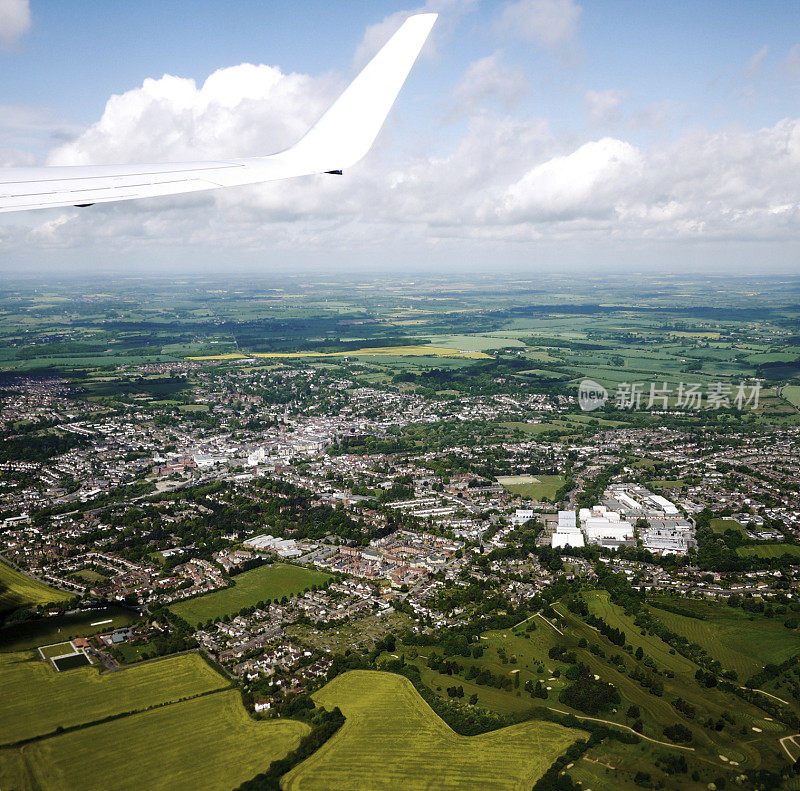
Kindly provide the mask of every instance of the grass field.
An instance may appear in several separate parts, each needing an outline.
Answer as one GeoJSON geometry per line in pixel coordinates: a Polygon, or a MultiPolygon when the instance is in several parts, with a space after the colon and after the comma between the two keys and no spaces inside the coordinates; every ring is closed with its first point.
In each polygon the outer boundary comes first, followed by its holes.
{"type": "Polygon", "coordinates": [[[85,582],[91,585],[95,585],[107,582],[108,581],[108,577],[91,569],[84,569],[77,572],[76,576],[85,582]]]}
{"type": "Polygon", "coordinates": [[[318,704],[328,708],[339,706],[347,719],[338,733],[309,758],[285,776],[282,782],[285,791],[335,789],[339,790],[377,788],[413,790],[418,789],[529,789],[564,749],[584,734],[549,722],[532,721],[473,737],[456,735],[429,707],[406,678],[376,671],[352,671],[336,678],[313,696],[318,704]]]}
{"type": "Polygon", "coordinates": [[[539,500],[545,498],[552,501],[555,497],[557,491],[564,483],[564,477],[557,475],[541,475],[537,476],[503,476],[498,478],[498,482],[511,492],[525,498],[539,500]]]}
{"type": "Polygon", "coordinates": [[[799,409],[800,409],[800,386],[796,385],[790,385],[783,388],[782,393],[783,398],[787,400],[790,404],[799,409]]]}
{"type": "Polygon", "coordinates": [[[192,625],[239,611],[242,607],[249,607],[259,602],[296,594],[314,585],[324,584],[329,578],[327,574],[299,566],[283,564],[275,564],[254,569],[235,576],[235,583],[232,587],[217,591],[173,605],[172,610],[192,625]]]}
{"type": "MultiPolygon", "coordinates": [[[[309,728],[303,723],[291,720],[256,722],[247,715],[237,691],[229,690],[38,741],[24,747],[25,771],[42,791],[62,791],[66,789],[116,789],[122,791],[191,789],[202,788],[211,791],[228,791],[267,769],[271,763],[296,747],[309,728]]],[[[11,759],[10,771],[20,776],[23,772],[11,759]]]]}
{"type": "Polygon", "coordinates": [[[784,627],[780,618],[771,619],[758,614],[752,615],[740,609],[709,602],[663,597],[663,601],[694,611],[705,616],[705,620],[687,617],[659,609],[652,609],[653,614],[670,629],[685,636],[702,647],[714,658],[719,660],[724,668],[735,670],[742,681],[762,668],[766,663],[779,663],[798,652],[798,642],[796,634],[784,627]]]}
{"type": "Polygon", "coordinates": [[[45,659],[49,659],[53,657],[74,653],[75,649],[70,642],[63,642],[39,648],[39,654],[45,659]]]}
{"type": "Polygon", "coordinates": [[[0,612],[15,609],[19,607],[57,602],[71,598],[71,594],[49,587],[21,573],[4,562],[0,561],[0,612]]]}
{"type": "Polygon", "coordinates": [[[788,554],[796,557],[800,557],[800,546],[791,544],[765,544],[761,545],[751,545],[738,547],[736,551],[741,556],[746,557],[775,558],[788,554]]]}
{"type": "Polygon", "coordinates": [[[37,653],[0,654],[0,745],[52,732],[57,728],[95,721],[114,714],[137,710],[226,687],[229,682],[213,670],[198,654],[188,654],[142,665],[126,670],[101,675],[97,669],[89,667],[76,669],[66,673],[56,673],[50,665],[42,661],[37,653]]]}
{"type": "Polygon", "coordinates": [[[123,627],[136,620],[136,612],[119,607],[108,607],[101,609],[23,622],[0,630],[0,652],[13,651],[22,651],[57,642],[106,632],[123,627]]]}
{"type": "Polygon", "coordinates": [[[742,524],[736,520],[729,518],[715,518],[710,520],[710,529],[714,532],[720,534],[724,533],[727,530],[734,530],[739,533],[744,537],[746,537],[746,533],[742,524]]]}

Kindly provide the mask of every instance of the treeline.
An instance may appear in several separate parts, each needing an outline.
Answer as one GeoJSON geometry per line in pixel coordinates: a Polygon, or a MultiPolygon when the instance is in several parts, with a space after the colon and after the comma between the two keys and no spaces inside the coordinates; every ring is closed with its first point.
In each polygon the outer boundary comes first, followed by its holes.
{"type": "Polygon", "coordinates": [[[616,628],[611,626],[601,618],[589,612],[583,619],[590,625],[595,628],[611,642],[615,645],[620,646],[624,646],[626,642],[626,637],[625,632],[616,628]]]}

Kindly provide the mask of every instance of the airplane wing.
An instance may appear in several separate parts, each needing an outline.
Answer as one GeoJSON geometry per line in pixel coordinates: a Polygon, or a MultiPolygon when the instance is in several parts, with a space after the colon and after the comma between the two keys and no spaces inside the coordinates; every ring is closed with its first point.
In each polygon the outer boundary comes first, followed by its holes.
{"type": "Polygon", "coordinates": [[[214,189],[222,187],[251,184],[319,173],[339,173],[359,161],[371,147],[436,20],[438,14],[420,14],[409,17],[335,102],[296,145],[270,156],[216,161],[163,164],[15,168],[0,169],[0,212],[67,206],[84,206],[101,203],[214,189]]]}

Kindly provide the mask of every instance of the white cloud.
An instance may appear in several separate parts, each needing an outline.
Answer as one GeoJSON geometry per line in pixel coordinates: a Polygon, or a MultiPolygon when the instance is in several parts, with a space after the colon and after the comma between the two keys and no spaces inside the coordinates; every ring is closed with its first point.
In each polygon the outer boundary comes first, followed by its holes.
{"type": "Polygon", "coordinates": [[[625,98],[625,92],[613,89],[607,89],[599,91],[588,90],[585,95],[585,100],[589,116],[593,123],[598,124],[611,123],[619,120],[620,116],[619,108],[625,98]]]}
{"type": "Polygon", "coordinates": [[[785,75],[790,79],[796,79],[800,74],[800,45],[795,45],[790,50],[782,64],[782,69],[785,75]]]}
{"type": "Polygon", "coordinates": [[[531,41],[537,41],[549,47],[573,39],[582,10],[573,0],[519,0],[504,7],[499,23],[500,29],[509,34],[531,41]]]}
{"type": "Polygon", "coordinates": [[[0,0],[0,47],[8,49],[14,46],[29,30],[31,23],[31,17],[29,5],[29,0],[0,0]]]}
{"type": "MultiPolygon", "coordinates": [[[[321,176],[203,194],[94,207],[87,209],[2,216],[0,246],[4,256],[21,251],[114,250],[146,261],[168,254],[239,257],[287,254],[292,261],[307,251],[344,255],[359,249],[375,255],[467,239],[484,242],[523,241],[730,239],[797,240],[800,215],[800,119],[786,119],[771,127],[749,131],[735,128],[714,134],[698,131],[668,144],[637,146],[619,136],[594,139],[552,133],[546,121],[497,116],[486,110],[486,103],[512,101],[518,82],[496,54],[473,64],[454,94],[474,103],[461,138],[447,142],[424,119],[396,117],[390,124],[405,124],[404,134],[393,137],[391,125],[365,160],[342,177],[321,176]]],[[[203,84],[172,76],[146,80],[141,87],[110,98],[100,121],[50,153],[51,164],[169,161],[265,154],[294,142],[319,115],[342,87],[333,79],[285,73],[271,66],[243,64],[214,72],[203,84]]],[[[603,116],[617,108],[619,97],[599,90],[589,103],[603,116]]],[[[23,109],[14,112],[14,124],[47,127],[47,119],[23,109]]]]}
{"type": "Polygon", "coordinates": [[[165,75],[159,79],[146,79],[141,87],[110,97],[101,119],[74,140],[54,150],[47,164],[58,165],[167,161],[270,154],[296,142],[335,97],[339,87],[329,78],[318,79],[299,74],[284,74],[275,66],[244,64],[215,71],[199,88],[194,80],[165,75]]]}
{"type": "Polygon", "coordinates": [[[452,108],[450,117],[465,117],[479,111],[483,111],[491,104],[496,104],[508,111],[527,93],[529,86],[527,76],[523,70],[503,63],[499,53],[495,53],[470,64],[462,80],[454,90],[451,99],[452,108]]]}
{"type": "Polygon", "coordinates": [[[612,213],[616,202],[642,176],[643,160],[641,152],[626,142],[611,138],[604,138],[598,141],[588,142],[569,155],[556,157],[533,168],[519,180],[508,187],[503,201],[497,208],[499,218],[505,220],[565,219],[603,217],[612,213]]]}
{"type": "Polygon", "coordinates": [[[748,62],[745,72],[746,79],[753,80],[759,71],[762,64],[769,52],[769,47],[765,45],[756,53],[752,57],[748,62]]]}

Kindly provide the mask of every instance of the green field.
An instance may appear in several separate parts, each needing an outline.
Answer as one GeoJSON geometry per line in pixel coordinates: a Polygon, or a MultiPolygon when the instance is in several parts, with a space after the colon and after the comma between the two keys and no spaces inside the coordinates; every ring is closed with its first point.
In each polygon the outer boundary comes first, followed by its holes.
{"type": "Polygon", "coordinates": [[[315,585],[322,585],[330,578],[327,574],[299,566],[284,564],[274,564],[253,569],[236,576],[232,587],[217,591],[173,605],[171,609],[178,615],[193,625],[215,618],[236,613],[242,608],[252,606],[259,602],[299,593],[315,585]]]}
{"type": "Polygon", "coordinates": [[[281,758],[294,748],[309,729],[304,723],[291,720],[256,721],[250,718],[242,705],[238,690],[220,692],[35,742],[24,747],[21,758],[26,764],[21,768],[19,752],[0,751],[0,776],[32,777],[36,785],[23,785],[21,789],[36,788],[46,791],[61,791],[69,789],[165,790],[202,788],[211,791],[228,791],[267,769],[272,761],[281,758]],[[2,764],[9,765],[4,773],[2,764]]]}
{"type": "Polygon", "coordinates": [[[685,636],[702,647],[714,658],[719,660],[725,669],[735,670],[742,681],[762,668],[766,663],[780,663],[799,651],[796,633],[783,627],[781,618],[771,619],[759,614],[751,614],[740,609],[721,604],[693,600],[658,597],[658,599],[679,607],[686,608],[705,616],[705,621],[654,608],[652,613],[670,629],[685,636]]]}
{"type": "Polygon", "coordinates": [[[108,582],[108,577],[91,569],[85,569],[78,571],[75,575],[83,581],[91,585],[102,584],[108,582]]]}
{"type": "Polygon", "coordinates": [[[791,404],[800,410],[800,385],[788,385],[782,389],[782,396],[791,404]]]}
{"type": "Polygon", "coordinates": [[[527,499],[541,500],[545,498],[552,501],[555,497],[557,491],[564,483],[564,478],[559,475],[539,475],[535,476],[502,476],[498,478],[498,482],[511,492],[527,499]]]}
{"type": "Polygon", "coordinates": [[[39,649],[39,653],[46,659],[49,659],[53,657],[74,653],[75,649],[70,642],[63,642],[46,646],[39,649]]]}
{"type": "Polygon", "coordinates": [[[336,678],[314,695],[316,702],[329,709],[338,705],[347,718],[340,731],[309,758],[284,777],[283,786],[286,791],[335,789],[340,790],[374,788],[414,790],[420,789],[529,789],[565,748],[584,734],[549,722],[531,721],[472,737],[458,736],[433,712],[406,678],[392,674],[370,671],[352,671],[336,678]]]}
{"type": "Polygon", "coordinates": [[[56,673],[50,664],[41,660],[37,653],[0,654],[0,744],[7,744],[52,732],[57,728],[95,721],[118,713],[134,711],[226,687],[229,683],[208,665],[198,654],[187,654],[134,667],[126,670],[102,674],[93,667],[80,668],[66,673],[56,673]]]}
{"type": "Polygon", "coordinates": [[[744,537],[746,537],[746,533],[742,524],[736,520],[729,518],[715,518],[710,520],[709,528],[715,533],[722,534],[728,530],[734,530],[744,537]]]}
{"type": "Polygon", "coordinates": [[[737,548],[737,554],[743,557],[756,557],[768,559],[780,557],[786,554],[800,558],[800,546],[792,544],[763,544],[761,545],[755,545],[741,546],[737,548]]]}
{"type": "Polygon", "coordinates": [[[45,604],[62,601],[71,598],[71,594],[49,587],[21,573],[4,562],[0,561],[0,612],[6,611],[26,606],[45,604]]]}

